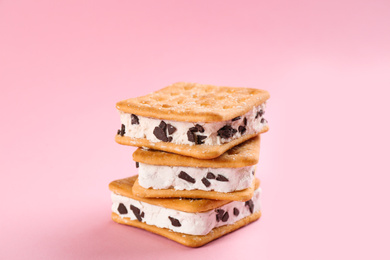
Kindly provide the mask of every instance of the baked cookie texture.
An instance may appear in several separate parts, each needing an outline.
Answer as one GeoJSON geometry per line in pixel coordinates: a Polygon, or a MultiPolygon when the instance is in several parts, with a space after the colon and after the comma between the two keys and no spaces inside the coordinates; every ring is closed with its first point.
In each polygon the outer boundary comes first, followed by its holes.
{"type": "Polygon", "coordinates": [[[258,163],[259,159],[260,143],[260,135],[256,135],[255,137],[233,147],[224,153],[219,157],[207,160],[204,160],[192,157],[179,155],[178,154],[155,150],[138,148],[133,154],[133,161],[153,165],[173,166],[196,167],[223,168],[236,168],[254,165],[258,163]]]}
{"type": "Polygon", "coordinates": [[[230,120],[244,114],[254,107],[260,105],[270,98],[268,91],[249,88],[227,87],[200,84],[194,83],[178,82],[162,89],[141,97],[127,99],[119,102],[116,105],[117,109],[124,112],[147,117],[178,121],[197,122],[217,122],[230,120]]]}
{"type": "Polygon", "coordinates": [[[136,220],[132,220],[128,218],[122,218],[118,215],[112,212],[112,219],[119,224],[123,224],[143,229],[150,232],[157,234],[189,247],[200,247],[227,234],[232,232],[253,222],[257,220],[261,217],[261,211],[259,211],[234,223],[230,225],[222,226],[215,228],[207,235],[191,235],[174,232],[170,230],[165,228],[161,228],[143,223],[136,220]]]}
{"type": "Polygon", "coordinates": [[[194,190],[190,190],[158,189],[146,189],[140,185],[139,186],[138,180],[135,182],[132,189],[134,194],[138,197],[147,198],[200,198],[213,200],[217,200],[238,201],[246,201],[250,199],[253,195],[255,189],[256,183],[260,181],[258,179],[254,179],[252,185],[248,188],[243,190],[231,192],[227,193],[214,191],[194,190]]]}

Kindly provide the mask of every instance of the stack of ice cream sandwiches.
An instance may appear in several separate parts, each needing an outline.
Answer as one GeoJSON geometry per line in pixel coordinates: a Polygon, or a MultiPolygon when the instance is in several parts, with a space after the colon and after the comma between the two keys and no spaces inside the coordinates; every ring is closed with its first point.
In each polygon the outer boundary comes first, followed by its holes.
{"type": "Polygon", "coordinates": [[[144,96],[124,100],[117,103],[121,121],[121,126],[115,138],[117,143],[139,147],[132,155],[138,169],[138,175],[110,182],[109,188],[112,192],[112,219],[117,222],[144,229],[163,236],[190,247],[199,247],[260,218],[260,181],[255,177],[256,165],[259,159],[260,135],[268,130],[267,121],[264,117],[266,101],[269,97],[269,93],[263,90],[246,88],[222,87],[180,82],[144,96]]]}

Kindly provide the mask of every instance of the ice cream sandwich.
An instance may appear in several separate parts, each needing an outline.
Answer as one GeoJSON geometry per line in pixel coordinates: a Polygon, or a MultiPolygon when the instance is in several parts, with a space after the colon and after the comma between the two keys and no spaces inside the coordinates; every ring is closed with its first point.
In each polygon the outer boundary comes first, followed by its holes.
{"type": "Polygon", "coordinates": [[[132,187],[136,179],[136,176],[111,182],[109,187],[112,192],[112,219],[116,222],[140,228],[161,235],[184,245],[192,247],[199,247],[224,235],[248,224],[256,220],[261,217],[260,206],[260,193],[259,182],[256,178],[255,185],[255,191],[252,198],[245,202],[198,199],[154,199],[142,198],[135,196],[132,192],[132,187]]]}
{"type": "Polygon", "coordinates": [[[260,146],[260,135],[253,138],[232,148],[220,156],[214,159],[204,160],[161,151],[139,148],[133,153],[133,159],[136,163],[138,170],[138,178],[133,187],[133,192],[137,197],[156,198],[201,198],[219,200],[226,200],[245,201],[249,199],[253,196],[256,164],[258,163],[260,146]]]}
{"type": "Polygon", "coordinates": [[[118,102],[116,106],[120,113],[121,125],[115,138],[116,142],[125,145],[129,145],[154,149],[202,159],[211,159],[219,156],[231,148],[268,130],[267,121],[264,117],[266,102],[270,94],[264,90],[245,88],[223,87],[180,82],[144,96],[129,99],[118,102]]]}

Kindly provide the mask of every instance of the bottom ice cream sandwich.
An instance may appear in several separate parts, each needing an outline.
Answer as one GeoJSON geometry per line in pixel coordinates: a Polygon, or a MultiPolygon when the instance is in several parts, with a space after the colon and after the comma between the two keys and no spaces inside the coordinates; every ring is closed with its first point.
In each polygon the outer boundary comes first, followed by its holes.
{"type": "Polygon", "coordinates": [[[184,245],[192,247],[198,247],[203,245],[252,222],[261,217],[260,206],[260,182],[256,178],[255,185],[255,190],[252,198],[245,202],[235,201],[228,201],[201,199],[158,199],[142,198],[135,196],[132,192],[132,188],[137,176],[111,182],[109,187],[112,192],[112,218],[115,222],[141,228],[168,238],[184,245]]]}

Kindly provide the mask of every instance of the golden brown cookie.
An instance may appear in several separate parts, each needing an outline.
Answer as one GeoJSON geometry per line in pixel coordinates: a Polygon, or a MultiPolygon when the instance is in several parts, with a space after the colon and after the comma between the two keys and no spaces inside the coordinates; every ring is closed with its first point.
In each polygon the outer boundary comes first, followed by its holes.
{"type": "Polygon", "coordinates": [[[226,201],[245,201],[249,200],[252,196],[256,186],[257,188],[260,184],[260,181],[255,178],[253,182],[251,187],[243,190],[226,193],[222,192],[211,191],[197,190],[185,190],[163,189],[146,189],[139,185],[138,180],[136,180],[133,186],[132,191],[137,197],[146,198],[200,198],[213,200],[226,201]]]}
{"type": "Polygon", "coordinates": [[[149,150],[138,148],[133,154],[133,160],[137,162],[154,165],[174,166],[193,167],[227,168],[236,168],[254,165],[258,163],[260,146],[260,135],[258,135],[253,138],[242,143],[232,148],[224,153],[220,156],[214,159],[204,160],[187,156],[177,155],[179,154],[165,152],[156,150],[149,150]]]}
{"type": "Polygon", "coordinates": [[[220,145],[195,145],[177,144],[165,142],[159,142],[153,143],[146,139],[141,139],[126,137],[127,136],[116,135],[115,141],[120,144],[141,147],[146,147],[151,149],[164,151],[168,152],[201,159],[212,159],[216,158],[235,146],[258,135],[259,134],[254,134],[250,135],[245,135],[238,138],[230,142],[220,145]]]}
{"type": "Polygon", "coordinates": [[[261,211],[252,214],[230,225],[221,226],[213,229],[211,232],[206,235],[191,235],[174,232],[170,230],[165,228],[161,228],[141,222],[137,220],[132,220],[129,218],[122,218],[118,215],[116,213],[112,213],[112,218],[115,222],[132,226],[143,229],[150,232],[160,235],[184,245],[190,247],[199,247],[204,245],[223,236],[255,221],[261,217],[261,211]]]}
{"type": "Polygon", "coordinates": [[[263,90],[248,88],[224,87],[209,85],[205,85],[194,83],[178,82],[148,95],[124,100],[116,104],[117,109],[124,112],[146,117],[156,118],[169,120],[193,122],[211,122],[226,121],[242,115],[254,107],[264,103],[270,96],[268,92],[263,90]]]}

